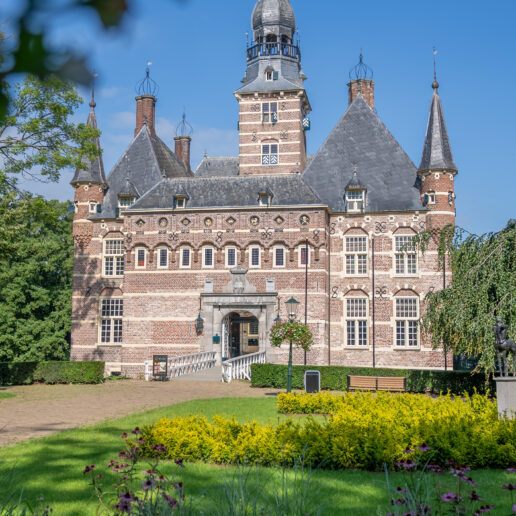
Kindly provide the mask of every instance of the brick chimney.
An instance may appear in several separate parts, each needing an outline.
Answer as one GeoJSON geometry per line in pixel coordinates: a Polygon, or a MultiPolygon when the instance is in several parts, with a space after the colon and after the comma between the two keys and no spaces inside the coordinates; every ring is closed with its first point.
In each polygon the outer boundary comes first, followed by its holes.
{"type": "Polygon", "coordinates": [[[146,123],[149,130],[152,137],[156,137],[155,128],[155,107],[157,100],[155,96],[151,95],[141,95],[136,97],[136,120],[135,137],[146,123]]]}
{"type": "Polygon", "coordinates": [[[184,163],[186,167],[189,172],[191,171],[190,164],[190,158],[191,136],[178,136],[174,138],[175,144],[175,155],[184,163]]]}
{"type": "Polygon", "coordinates": [[[348,82],[349,94],[349,103],[350,105],[360,92],[365,101],[366,101],[374,112],[375,107],[374,90],[375,83],[370,79],[355,79],[348,82]]]}

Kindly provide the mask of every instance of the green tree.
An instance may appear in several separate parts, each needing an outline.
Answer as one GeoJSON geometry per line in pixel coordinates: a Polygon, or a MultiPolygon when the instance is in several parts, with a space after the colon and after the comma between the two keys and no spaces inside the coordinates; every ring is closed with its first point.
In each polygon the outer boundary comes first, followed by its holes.
{"type": "Polygon", "coordinates": [[[13,188],[20,174],[26,177],[55,181],[59,179],[60,172],[65,168],[85,167],[81,159],[86,155],[93,159],[98,153],[94,139],[100,134],[86,124],[76,124],[71,121],[71,117],[83,101],[72,84],[53,76],[41,81],[30,74],[25,80],[8,89],[10,100],[8,114],[0,123],[0,184],[6,183],[13,188]]]}
{"type": "Polygon", "coordinates": [[[17,193],[4,187],[0,197],[0,361],[19,361],[64,360],[69,358],[69,341],[71,321],[71,291],[73,264],[73,248],[72,223],[73,215],[69,213],[67,204],[17,193]]]}
{"type": "Polygon", "coordinates": [[[493,373],[495,366],[494,333],[495,317],[501,317],[509,327],[509,337],[516,338],[516,221],[509,221],[505,229],[496,233],[491,233],[480,236],[469,234],[459,227],[447,227],[438,236],[428,233],[421,238],[422,247],[424,251],[430,239],[435,238],[439,243],[439,253],[441,258],[446,254],[451,263],[453,278],[450,288],[429,294],[427,298],[427,309],[422,321],[424,330],[429,333],[436,348],[442,345],[456,354],[463,354],[479,358],[478,367],[493,373]]]}

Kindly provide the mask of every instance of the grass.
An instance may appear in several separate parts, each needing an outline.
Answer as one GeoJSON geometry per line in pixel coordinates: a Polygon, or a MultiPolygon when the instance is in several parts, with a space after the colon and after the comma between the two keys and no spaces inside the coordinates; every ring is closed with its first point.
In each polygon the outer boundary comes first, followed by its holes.
{"type": "Polygon", "coordinates": [[[15,394],[10,393],[6,392],[0,392],[0,400],[10,398],[15,397],[15,394]]]}
{"type": "MultiPolygon", "coordinates": [[[[95,514],[96,502],[87,480],[81,472],[87,464],[96,464],[101,473],[106,476],[105,466],[122,447],[121,434],[135,427],[152,423],[161,417],[203,414],[210,417],[216,414],[233,415],[241,422],[252,419],[262,422],[276,422],[287,417],[277,414],[275,398],[253,399],[233,399],[197,400],[105,422],[97,425],[74,430],[0,449],[0,480],[3,473],[10,471],[9,482],[2,483],[0,490],[0,504],[2,496],[23,485],[23,500],[34,501],[41,497],[54,508],[54,514],[59,515],[89,516],[95,514]]],[[[385,491],[385,478],[383,474],[349,470],[341,471],[317,471],[313,472],[314,495],[324,502],[326,515],[376,515],[379,505],[385,509],[379,514],[387,514],[388,501],[385,491]]],[[[221,489],[227,481],[236,475],[238,468],[214,466],[199,464],[187,464],[185,469],[179,471],[174,464],[164,464],[163,470],[176,477],[180,475],[184,483],[186,497],[205,505],[220,497],[221,489]]],[[[500,489],[501,484],[511,482],[510,475],[502,471],[486,470],[473,472],[473,478],[479,482],[478,493],[488,502],[509,507],[510,499],[509,493],[500,489]]],[[[271,486],[280,482],[282,473],[279,469],[258,468],[251,472],[249,484],[251,490],[255,489],[262,496],[273,496],[271,486]]],[[[396,485],[398,475],[393,475],[392,483],[396,485]]],[[[507,514],[500,510],[491,514],[507,514]]],[[[293,473],[286,473],[292,479],[293,473]]]]}

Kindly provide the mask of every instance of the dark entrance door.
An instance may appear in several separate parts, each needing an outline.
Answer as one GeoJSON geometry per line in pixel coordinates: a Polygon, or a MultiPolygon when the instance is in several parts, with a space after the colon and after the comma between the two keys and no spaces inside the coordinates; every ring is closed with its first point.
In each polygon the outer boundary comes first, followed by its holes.
{"type": "Polygon", "coordinates": [[[255,353],[259,351],[259,323],[257,318],[248,312],[235,312],[228,315],[229,351],[229,358],[235,358],[247,354],[255,353]]]}

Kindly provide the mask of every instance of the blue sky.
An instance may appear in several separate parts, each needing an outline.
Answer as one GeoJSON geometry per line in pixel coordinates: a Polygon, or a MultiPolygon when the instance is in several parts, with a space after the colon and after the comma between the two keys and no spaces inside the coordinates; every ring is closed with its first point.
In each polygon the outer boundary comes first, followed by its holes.
{"type": "MultiPolygon", "coordinates": [[[[500,230],[510,217],[516,218],[514,195],[516,185],[514,161],[516,105],[514,101],[516,40],[514,25],[516,2],[509,0],[489,2],[474,0],[435,0],[426,2],[410,0],[371,0],[366,3],[347,0],[291,0],[300,32],[304,71],[309,80],[305,83],[312,106],[312,129],[308,136],[308,152],[315,153],[347,107],[347,84],[349,71],[357,62],[362,47],[365,62],[373,68],[376,85],[376,106],[378,114],[415,163],[419,165],[432,90],[433,46],[438,49],[438,80],[454,156],[460,171],[456,183],[458,224],[476,233],[500,230]]],[[[173,0],[133,0],[131,13],[118,31],[103,31],[97,19],[87,9],[61,13],[39,20],[50,28],[50,41],[55,45],[72,47],[87,55],[98,73],[97,114],[102,136],[106,169],[110,170],[131,141],[135,118],[135,85],[144,76],[146,61],[152,61],[151,75],[159,85],[157,116],[159,135],[172,147],[177,125],[185,107],[188,120],[194,128],[192,162],[196,167],[205,150],[212,155],[237,154],[237,103],[232,93],[238,88],[245,69],[246,30],[251,34],[249,21],[255,0],[188,0],[184,5],[173,0]]],[[[31,184],[26,187],[49,198],[71,199],[73,193],[68,184],[72,172],[68,171],[58,185],[31,184]]],[[[3,0],[0,7],[2,18],[19,8],[21,0],[3,0]]],[[[86,103],[76,117],[85,121],[88,108],[86,103]]],[[[66,5],[68,0],[53,0],[54,5],[66,5]]]]}

